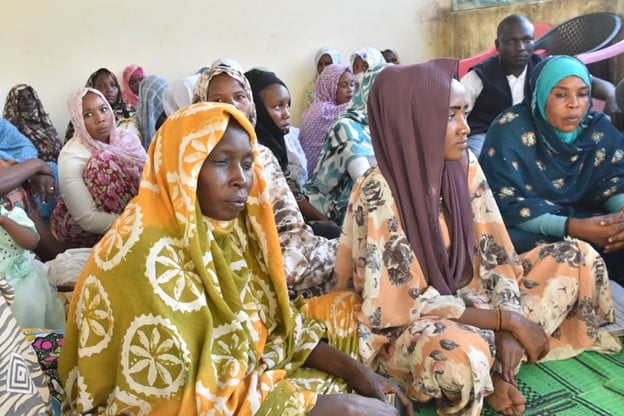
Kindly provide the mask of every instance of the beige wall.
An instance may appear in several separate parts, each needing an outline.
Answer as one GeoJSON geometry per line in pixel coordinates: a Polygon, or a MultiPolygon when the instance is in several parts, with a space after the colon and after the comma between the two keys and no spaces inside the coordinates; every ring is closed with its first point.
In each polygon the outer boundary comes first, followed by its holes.
{"type": "Polygon", "coordinates": [[[3,52],[0,80],[0,98],[3,104],[8,90],[17,83],[25,82],[34,86],[62,135],[68,119],[66,98],[71,90],[82,86],[91,72],[100,67],[107,67],[119,75],[125,66],[132,63],[142,65],[147,72],[156,74],[168,80],[180,78],[223,56],[237,59],[245,69],[255,66],[263,66],[273,70],[287,83],[293,95],[294,118],[297,123],[304,87],[314,76],[313,59],[315,51],[324,44],[331,44],[338,48],[346,61],[353,51],[365,46],[397,49],[405,62],[414,62],[436,56],[434,23],[442,14],[439,4],[450,4],[449,0],[394,0],[387,2],[352,0],[315,0],[311,2],[279,0],[240,0],[226,1],[204,0],[111,0],[104,2],[89,2],[82,0],[43,1],[37,0],[21,0],[3,8],[0,19],[0,48],[3,52]]]}
{"type": "Polygon", "coordinates": [[[603,10],[624,12],[624,0],[547,0],[522,6],[507,6],[468,12],[450,13],[451,0],[315,0],[311,2],[280,0],[242,0],[226,1],[204,0],[112,0],[98,3],[75,0],[48,1],[21,0],[4,7],[0,17],[0,49],[3,53],[0,81],[0,98],[3,104],[7,91],[16,83],[25,82],[35,86],[62,136],[67,122],[66,98],[71,90],[82,86],[91,71],[103,66],[119,74],[127,64],[135,63],[168,80],[180,78],[223,56],[237,59],[244,67],[263,66],[274,70],[289,86],[293,95],[294,121],[298,124],[303,90],[314,74],[313,57],[317,47],[331,43],[340,50],[345,61],[354,50],[364,46],[396,49],[404,63],[412,63],[439,56],[468,56],[492,45],[497,21],[509,13],[523,12],[535,20],[556,23],[583,12],[603,10]]]}

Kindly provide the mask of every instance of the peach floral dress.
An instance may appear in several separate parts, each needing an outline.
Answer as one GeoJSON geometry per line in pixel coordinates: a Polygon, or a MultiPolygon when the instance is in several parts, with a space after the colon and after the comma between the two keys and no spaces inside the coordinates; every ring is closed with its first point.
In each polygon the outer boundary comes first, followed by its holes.
{"type": "MultiPolygon", "coordinates": [[[[589,244],[573,239],[539,247],[518,257],[515,253],[490,189],[476,160],[471,153],[468,176],[474,222],[475,265],[473,281],[453,295],[442,295],[427,283],[402,227],[397,207],[388,184],[377,167],[371,168],[355,185],[346,215],[336,261],[337,289],[353,288],[362,298],[362,307],[358,316],[359,352],[363,361],[376,370],[390,375],[403,385],[413,399],[423,402],[436,399],[438,415],[480,414],[484,397],[493,391],[490,373],[500,368],[495,356],[494,332],[458,323],[452,320],[461,316],[466,307],[487,309],[497,307],[517,311],[542,326],[550,338],[550,351],[543,360],[566,359],[587,350],[614,353],[621,349],[618,339],[605,332],[598,332],[599,327],[615,319],[605,262],[589,244]]],[[[451,241],[443,215],[439,217],[446,241],[451,241]]]]}

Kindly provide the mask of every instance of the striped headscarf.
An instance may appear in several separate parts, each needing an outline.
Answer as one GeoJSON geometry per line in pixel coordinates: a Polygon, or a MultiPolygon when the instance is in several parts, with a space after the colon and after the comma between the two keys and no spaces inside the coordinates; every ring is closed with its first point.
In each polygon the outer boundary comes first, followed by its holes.
{"type": "Polygon", "coordinates": [[[165,89],[168,85],[167,81],[155,75],[150,75],[142,80],[139,92],[139,98],[137,107],[136,118],[139,124],[144,149],[147,149],[156,131],[156,123],[164,110],[163,100],[162,96],[165,89]]]}

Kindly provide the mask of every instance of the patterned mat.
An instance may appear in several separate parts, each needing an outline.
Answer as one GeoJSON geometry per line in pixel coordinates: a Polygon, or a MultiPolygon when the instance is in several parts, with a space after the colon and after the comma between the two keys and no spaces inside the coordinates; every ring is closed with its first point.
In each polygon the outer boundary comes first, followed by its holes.
{"type": "MultiPolygon", "coordinates": [[[[587,416],[594,415],[603,416],[624,415],[624,350],[617,355],[610,355],[587,352],[571,359],[540,364],[523,366],[517,378],[519,385],[527,400],[527,409],[523,416],[539,415],[544,416],[587,416]]],[[[417,405],[414,415],[427,416],[436,414],[433,405],[425,406],[417,405]]],[[[486,416],[501,415],[486,406],[481,415],[486,416]]]]}

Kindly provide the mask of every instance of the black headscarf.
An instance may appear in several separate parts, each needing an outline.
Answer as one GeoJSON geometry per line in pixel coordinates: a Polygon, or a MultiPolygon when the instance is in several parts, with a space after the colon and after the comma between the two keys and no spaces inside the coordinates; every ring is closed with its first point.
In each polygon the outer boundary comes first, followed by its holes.
{"type": "Polygon", "coordinates": [[[267,87],[273,84],[280,84],[286,88],[286,85],[272,72],[259,69],[252,69],[244,73],[251,86],[254,101],[257,113],[257,121],[255,127],[258,142],[270,149],[277,159],[282,170],[286,169],[288,162],[287,150],[283,131],[274,123],[261,99],[261,92],[267,87]]]}

